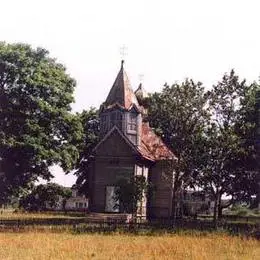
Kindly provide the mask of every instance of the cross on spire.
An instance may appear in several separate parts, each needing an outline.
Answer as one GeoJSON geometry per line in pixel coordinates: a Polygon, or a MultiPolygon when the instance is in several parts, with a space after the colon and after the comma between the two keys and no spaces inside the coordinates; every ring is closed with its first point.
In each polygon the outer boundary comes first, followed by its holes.
{"type": "Polygon", "coordinates": [[[124,45],[123,44],[120,48],[120,53],[122,64],[124,61],[125,57],[127,53],[126,53],[127,51],[127,47],[124,45]]]}
{"type": "Polygon", "coordinates": [[[144,78],[144,74],[139,74],[138,76],[140,83],[143,83],[144,78]]]}

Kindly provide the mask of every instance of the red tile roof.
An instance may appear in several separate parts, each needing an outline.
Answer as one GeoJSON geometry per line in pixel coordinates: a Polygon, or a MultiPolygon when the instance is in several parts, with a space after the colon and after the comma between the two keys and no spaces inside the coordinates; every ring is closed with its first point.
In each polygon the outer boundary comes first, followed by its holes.
{"type": "Polygon", "coordinates": [[[154,132],[151,128],[148,123],[142,123],[142,130],[141,143],[139,147],[138,148],[139,152],[146,158],[154,161],[159,160],[172,159],[176,158],[174,154],[172,152],[164,143],[160,137],[154,133],[154,132]]]}

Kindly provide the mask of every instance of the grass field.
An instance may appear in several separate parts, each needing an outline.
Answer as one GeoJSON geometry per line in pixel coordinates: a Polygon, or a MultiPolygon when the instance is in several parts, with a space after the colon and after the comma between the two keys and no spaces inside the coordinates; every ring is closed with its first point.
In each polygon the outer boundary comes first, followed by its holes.
{"type": "Polygon", "coordinates": [[[22,220],[29,219],[54,219],[58,218],[58,219],[62,218],[67,219],[75,219],[84,218],[84,213],[77,213],[69,212],[69,214],[65,214],[62,212],[58,212],[40,213],[15,213],[12,211],[3,211],[2,215],[1,213],[0,215],[0,219],[8,219],[13,220],[18,219],[22,220]]]}
{"type": "Polygon", "coordinates": [[[101,259],[194,259],[251,259],[258,260],[260,255],[260,242],[256,240],[230,236],[222,234],[210,234],[202,236],[186,235],[169,235],[147,236],[121,235],[120,234],[106,235],[96,234],[92,235],[88,234],[76,235],[68,233],[31,232],[25,233],[0,233],[0,259],[10,260],[13,259],[38,259],[101,259]]]}
{"type": "Polygon", "coordinates": [[[92,234],[82,231],[81,226],[77,224],[76,228],[66,220],[84,220],[84,214],[78,213],[70,213],[66,215],[59,213],[13,213],[10,211],[5,211],[0,216],[0,220],[20,221],[23,222],[28,220],[43,221],[44,224],[39,225],[35,223],[19,227],[16,222],[6,229],[4,228],[4,224],[0,221],[0,260],[22,259],[58,259],[124,259],[172,259],[176,260],[181,259],[240,259],[260,259],[260,242],[255,239],[236,236],[231,236],[226,233],[222,232],[195,231],[189,230],[171,233],[166,230],[139,230],[138,235],[133,234],[119,230],[105,234],[101,231],[101,235],[95,232],[92,234]],[[52,224],[54,220],[58,221],[58,225],[52,224]]]}

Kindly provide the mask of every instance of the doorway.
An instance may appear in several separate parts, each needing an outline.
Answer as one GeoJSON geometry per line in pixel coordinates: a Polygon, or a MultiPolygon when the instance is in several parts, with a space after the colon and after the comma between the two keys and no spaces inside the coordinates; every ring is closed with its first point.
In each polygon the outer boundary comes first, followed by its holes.
{"type": "Polygon", "coordinates": [[[118,201],[115,200],[116,190],[119,187],[115,186],[106,186],[106,200],[105,211],[107,212],[111,212],[118,213],[119,211],[119,207],[116,206],[119,204],[118,201]]]}

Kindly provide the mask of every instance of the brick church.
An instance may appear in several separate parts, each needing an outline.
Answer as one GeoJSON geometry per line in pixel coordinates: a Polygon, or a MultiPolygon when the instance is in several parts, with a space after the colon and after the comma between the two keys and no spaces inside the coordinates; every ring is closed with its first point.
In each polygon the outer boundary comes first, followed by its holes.
{"type": "Polygon", "coordinates": [[[134,93],[124,68],[124,61],[121,61],[121,67],[105,101],[101,106],[99,112],[101,124],[100,131],[100,141],[93,150],[92,157],[93,158],[90,169],[90,179],[89,183],[90,197],[89,207],[92,212],[120,212],[120,209],[115,207],[115,191],[118,180],[122,178],[130,179],[131,176],[138,175],[144,176],[146,180],[152,183],[155,188],[152,196],[144,198],[138,207],[137,215],[150,218],[158,218],[171,216],[172,210],[172,177],[170,181],[164,177],[165,173],[165,161],[174,160],[175,156],[162,141],[160,137],[155,134],[146,120],[147,114],[147,107],[144,100],[148,96],[141,83],[134,93]]]}

